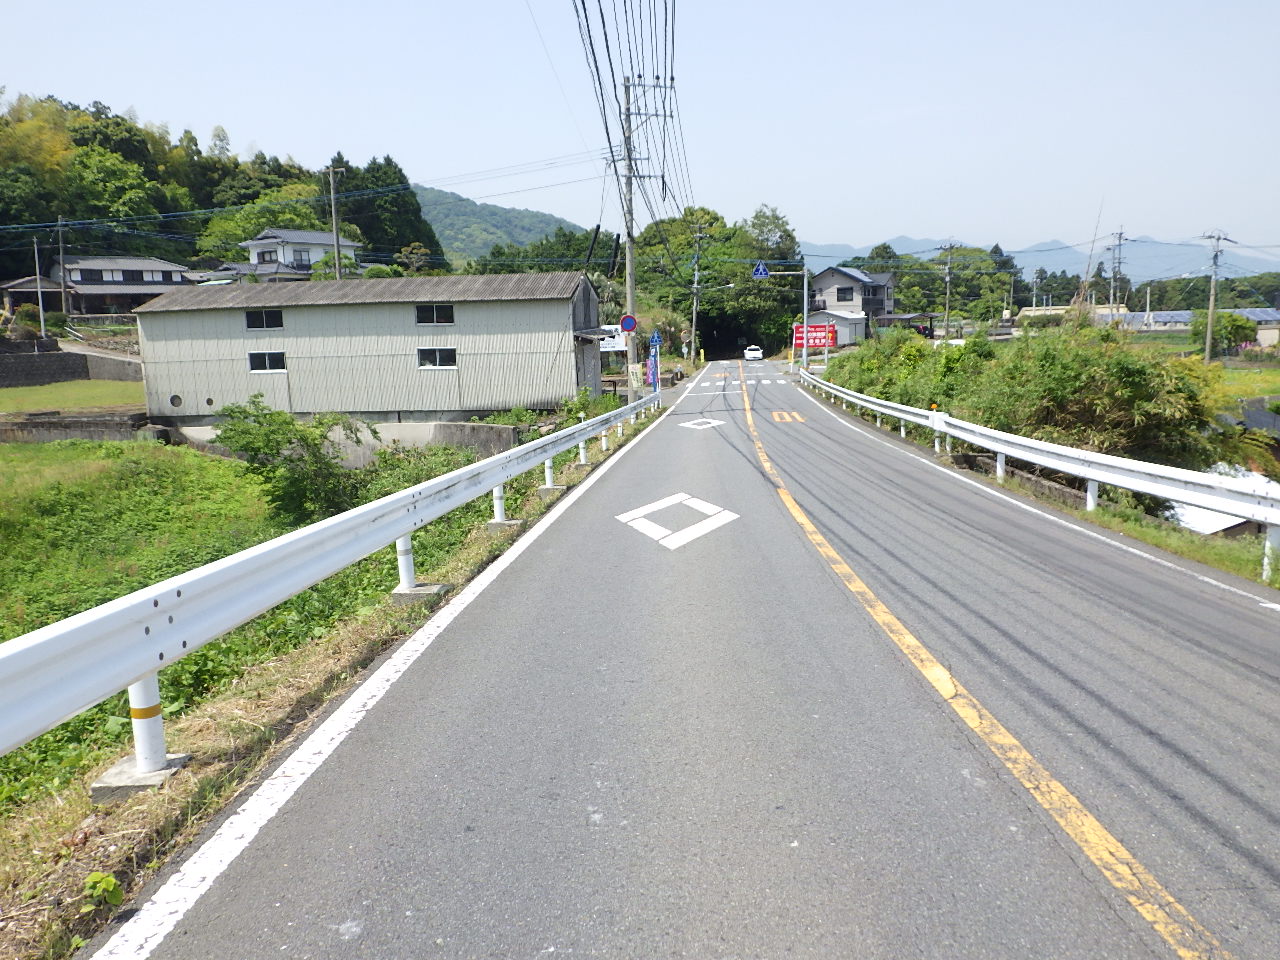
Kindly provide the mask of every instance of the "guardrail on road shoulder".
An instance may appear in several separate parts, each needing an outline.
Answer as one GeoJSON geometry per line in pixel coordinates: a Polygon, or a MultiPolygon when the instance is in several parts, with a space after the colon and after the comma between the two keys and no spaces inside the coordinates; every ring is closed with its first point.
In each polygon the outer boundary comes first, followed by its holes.
{"type": "Polygon", "coordinates": [[[504,520],[501,484],[543,464],[547,486],[551,485],[551,457],[576,445],[585,464],[587,441],[598,436],[607,450],[607,430],[629,418],[633,422],[661,404],[656,392],[619,409],[295,531],[0,644],[0,754],[6,753],[123,689],[129,689],[139,773],[161,770],[167,763],[161,724],[157,671],[349,565],[396,542],[401,586],[414,585],[411,533],[453,509],[493,491],[496,520],[504,520]]]}
{"type": "Polygon", "coordinates": [[[802,383],[817,391],[876,413],[878,426],[884,415],[899,419],[904,436],[906,422],[929,427],[935,434],[935,451],[940,437],[953,438],[996,453],[996,478],[1003,482],[1006,456],[1087,480],[1086,510],[1096,509],[1099,484],[1106,484],[1263,523],[1267,526],[1262,565],[1262,578],[1269,581],[1280,545],[1280,496],[1261,491],[1250,479],[1215,475],[1093,452],[1006,433],[955,418],[941,411],[923,410],[856,393],[800,371],[802,383]]]}

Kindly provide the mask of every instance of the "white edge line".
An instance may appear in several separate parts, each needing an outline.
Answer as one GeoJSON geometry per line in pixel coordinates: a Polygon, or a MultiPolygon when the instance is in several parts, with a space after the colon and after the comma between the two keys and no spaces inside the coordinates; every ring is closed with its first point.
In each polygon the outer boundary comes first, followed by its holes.
{"type": "Polygon", "coordinates": [[[551,508],[533,527],[456,595],[345,699],[266,779],[94,955],[92,960],[145,960],[260,831],[430,645],[474,600],[579,498],[672,411],[673,404],[644,431],[606,461],[551,508]]]}
{"type": "Polygon", "coordinates": [[[1247,591],[1191,570],[1179,564],[1117,541],[1097,531],[1042,510],[969,477],[938,464],[914,452],[910,451],[844,419],[798,384],[796,388],[807,399],[844,426],[954,479],[1033,514],[1166,568],[1178,571],[1203,583],[1254,601],[1265,608],[1280,610],[1280,605],[1247,591]]]}

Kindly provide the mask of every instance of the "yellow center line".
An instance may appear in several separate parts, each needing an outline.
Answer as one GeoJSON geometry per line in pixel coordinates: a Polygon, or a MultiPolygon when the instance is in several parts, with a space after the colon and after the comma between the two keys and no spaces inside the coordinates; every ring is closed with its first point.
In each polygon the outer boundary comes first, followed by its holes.
{"type": "Polygon", "coordinates": [[[941,664],[852,570],[801,509],[768,458],[755,425],[749,396],[744,382],[742,392],[747,425],[759,460],[789,513],[828,564],[873,619],[965,723],[978,736],[1112,884],[1183,960],[1229,960],[1232,956],[1084,806],[1078,798],[1060,782],[941,664]]]}

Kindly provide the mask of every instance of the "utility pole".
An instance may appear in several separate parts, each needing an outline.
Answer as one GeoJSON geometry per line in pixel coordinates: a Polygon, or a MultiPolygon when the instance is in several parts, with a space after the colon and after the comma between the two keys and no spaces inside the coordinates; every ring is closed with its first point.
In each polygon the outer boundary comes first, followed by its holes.
{"type": "Polygon", "coordinates": [[[944,329],[946,339],[951,340],[950,310],[951,286],[952,275],[951,271],[952,261],[952,254],[955,244],[949,241],[940,249],[945,250],[947,255],[945,273],[945,279],[946,289],[944,305],[944,329]]]}
{"type": "Polygon", "coordinates": [[[1202,238],[1213,240],[1212,269],[1206,327],[1205,345],[1203,362],[1207,365],[1211,362],[1212,339],[1213,329],[1216,313],[1216,291],[1220,252],[1220,245],[1223,240],[1229,242],[1236,243],[1219,230],[1209,234],[1203,235],[1202,238]]]}
{"type": "Polygon", "coordinates": [[[33,236],[33,250],[38,306],[40,322],[40,335],[43,340],[46,336],[46,328],[43,298],[43,292],[39,258],[38,239],[33,236]]]}
{"type": "Polygon", "coordinates": [[[336,203],[336,191],[335,174],[347,172],[347,168],[331,166],[324,169],[329,176],[331,203],[332,242],[335,261],[335,279],[342,280],[342,272],[338,226],[338,217],[336,203]]]}
{"type": "Polygon", "coordinates": [[[700,289],[700,256],[702,240],[709,238],[709,234],[703,232],[709,225],[699,225],[695,226],[698,232],[694,234],[695,244],[695,253],[693,263],[692,310],[690,345],[690,360],[692,369],[696,369],[698,361],[697,323],[700,289]]]}
{"type": "Polygon", "coordinates": [[[1109,306],[1110,320],[1115,321],[1116,305],[1116,297],[1118,290],[1118,278],[1121,272],[1123,259],[1122,248],[1125,237],[1122,226],[1119,231],[1114,235],[1116,242],[1111,248],[1112,260],[1109,295],[1109,306]]]}
{"type": "MultiPolygon", "coordinates": [[[[633,178],[631,87],[631,77],[623,77],[624,104],[623,108],[624,184],[625,277],[625,312],[634,317],[635,303],[635,272],[633,178]]],[[[633,370],[638,361],[638,353],[635,333],[626,333],[628,398],[631,403],[639,399],[633,377],[633,370]]]]}
{"type": "Polygon", "coordinates": [[[65,314],[70,314],[67,299],[65,260],[63,238],[63,217],[60,213],[58,217],[58,225],[57,229],[58,235],[60,295],[60,309],[65,314]]]}

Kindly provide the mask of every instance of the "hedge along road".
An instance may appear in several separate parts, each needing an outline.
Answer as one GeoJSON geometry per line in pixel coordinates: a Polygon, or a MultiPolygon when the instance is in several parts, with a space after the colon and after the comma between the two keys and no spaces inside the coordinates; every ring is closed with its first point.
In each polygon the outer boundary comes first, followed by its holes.
{"type": "Polygon", "coordinates": [[[280,799],[276,816],[233,814],[98,956],[514,957],[564,951],[598,956],[1267,957],[1279,954],[1274,749],[1276,738],[1276,612],[958,481],[903,446],[825,411],[768,364],[710,366],[669,415],[538,527],[539,532],[388,660],[399,679],[372,679],[332,714],[340,734],[304,744],[262,788],[280,799]],[[1042,793],[1074,798],[1067,827],[1111,839],[1120,865],[1106,873],[1019,778],[1031,770],[1042,793]],[[1038,766],[1008,767],[1011,740],[1038,766]],[[965,717],[951,706],[962,688],[973,707],[965,717]],[[989,746],[996,728],[1008,732],[1000,757],[989,746]],[[907,634],[937,665],[902,643],[907,634]]]}

